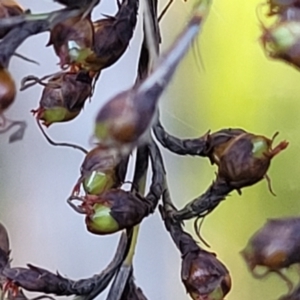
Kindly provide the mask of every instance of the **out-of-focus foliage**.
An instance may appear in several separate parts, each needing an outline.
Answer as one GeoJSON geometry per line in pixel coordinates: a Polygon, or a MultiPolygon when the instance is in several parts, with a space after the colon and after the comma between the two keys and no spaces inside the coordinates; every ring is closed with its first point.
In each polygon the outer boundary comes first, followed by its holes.
{"type": "MultiPolygon", "coordinates": [[[[256,11],[259,1],[250,1],[239,3],[234,0],[227,1],[215,0],[205,26],[204,31],[188,57],[182,64],[177,76],[169,89],[168,96],[161,105],[164,124],[172,133],[185,137],[202,135],[210,129],[214,131],[225,127],[240,127],[255,133],[271,135],[277,131],[281,132],[279,138],[285,137],[290,143],[289,149],[275,161],[271,165],[269,173],[277,198],[269,193],[265,180],[250,189],[244,189],[242,197],[234,192],[210,215],[206,218],[202,227],[202,235],[230,270],[233,280],[233,287],[226,300],[275,299],[287,292],[285,284],[274,275],[262,281],[252,278],[239,253],[251,235],[265,223],[266,218],[300,215],[300,203],[298,179],[300,164],[297,158],[300,142],[300,124],[298,116],[300,111],[300,87],[298,83],[300,73],[287,64],[267,59],[259,42],[261,31],[256,11]],[[199,53],[201,57],[201,64],[199,60],[199,53]]],[[[166,154],[167,164],[169,178],[173,199],[180,208],[189,200],[202,193],[214,178],[214,170],[207,161],[196,158],[168,158],[166,154]]],[[[164,40],[176,34],[175,28],[181,24],[170,17],[163,20],[164,40]]],[[[176,4],[170,14],[179,16],[184,13],[181,4],[176,4]]],[[[259,16],[264,18],[263,12],[259,16]]],[[[192,224],[188,229],[192,230],[192,224]]]]}

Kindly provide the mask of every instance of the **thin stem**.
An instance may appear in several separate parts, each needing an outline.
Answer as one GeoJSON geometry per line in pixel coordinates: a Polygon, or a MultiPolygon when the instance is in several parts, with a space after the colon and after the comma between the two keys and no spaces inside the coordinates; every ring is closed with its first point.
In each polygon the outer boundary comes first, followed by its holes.
{"type": "Polygon", "coordinates": [[[156,138],[160,143],[163,147],[176,154],[180,155],[205,156],[207,155],[208,146],[207,139],[208,133],[202,137],[193,139],[181,139],[169,134],[164,128],[160,122],[158,121],[156,125],[153,126],[153,132],[156,138]]]}
{"type": "Polygon", "coordinates": [[[79,150],[85,154],[89,153],[88,152],[87,150],[80,146],[75,144],[69,143],[58,143],[53,141],[46,133],[44,129],[40,123],[38,119],[36,119],[38,126],[41,131],[43,135],[50,144],[54,146],[68,147],[73,148],[79,150]]]}
{"type": "Polygon", "coordinates": [[[9,64],[11,58],[14,54],[16,50],[28,37],[44,32],[48,30],[52,27],[66,19],[80,15],[82,12],[82,10],[76,9],[71,10],[69,9],[63,9],[51,13],[35,15],[31,14],[25,14],[24,16],[8,18],[0,21],[0,26],[16,26],[10,30],[0,42],[0,62],[1,66],[7,68],[9,64]]]}
{"type": "Polygon", "coordinates": [[[230,192],[235,189],[227,183],[227,182],[217,178],[208,189],[205,193],[191,201],[182,209],[178,211],[173,213],[173,218],[178,221],[188,220],[194,217],[202,218],[209,214],[213,210],[218,206],[220,202],[226,198],[230,192]]]}
{"type": "Polygon", "coordinates": [[[126,258],[125,259],[122,265],[131,266],[133,262],[133,258],[135,253],[139,231],[140,226],[138,225],[133,228],[133,230],[131,244],[126,258]]]}

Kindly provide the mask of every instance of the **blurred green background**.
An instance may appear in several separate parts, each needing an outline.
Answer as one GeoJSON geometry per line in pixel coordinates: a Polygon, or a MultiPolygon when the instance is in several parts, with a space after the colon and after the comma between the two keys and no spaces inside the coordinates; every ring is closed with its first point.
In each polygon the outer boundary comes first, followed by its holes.
{"type": "MultiPolygon", "coordinates": [[[[202,228],[202,235],[211,246],[211,250],[224,262],[231,272],[233,283],[232,290],[226,299],[232,300],[275,299],[288,291],[285,283],[275,275],[260,281],[253,278],[248,272],[246,266],[239,253],[245,246],[250,236],[270,218],[294,215],[299,215],[300,210],[299,193],[299,173],[300,163],[297,154],[299,150],[300,140],[299,129],[300,96],[299,71],[282,62],[271,60],[265,55],[259,41],[261,31],[256,11],[260,1],[230,1],[215,0],[201,35],[180,67],[175,78],[169,88],[167,97],[162,101],[163,121],[166,128],[175,135],[183,137],[196,137],[202,135],[209,130],[215,131],[222,128],[235,127],[270,137],[278,130],[281,134],[276,138],[276,142],[285,139],[290,142],[289,148],[273,160],[268,173],[271,178],[276,197],[272,196],[267,187],[267,182],[263,181],[252,187],[244,189],[241,197],[235,192],[207,217],[202,228]]],[[[183,207],[186,202],[205,191],[215,177],[216,168],[203,158],[178,158],[165,152],[167,162],[168,176],[174,200],[179,207],[183,207]]],[[[175,36],[181,25],[176,19],[186,16],[185,5],[191,5],[178,0],[162,23],[164,41],[171,36],[175,36]]],[[[192,222],[186,227],[193,233],[192,222]]]]}

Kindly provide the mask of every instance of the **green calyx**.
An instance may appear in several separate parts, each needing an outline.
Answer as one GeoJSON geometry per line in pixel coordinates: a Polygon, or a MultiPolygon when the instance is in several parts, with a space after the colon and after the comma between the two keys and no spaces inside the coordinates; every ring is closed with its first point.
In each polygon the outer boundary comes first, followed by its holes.
{"type": "Polygon", "coordinates": [[[111,188],[114,184],[113,178],[109,175],[101,172],[95,171],[93,171],[88,177],[84,179],[83,184],[84,189],[87,194],[97,195],[111,188]]]}
{"type": "Polygon", "coordinates": [[[84,63],[88,56],[90,56],[93,52],[88,48],[82,48],[74,41],[69,41],[68,43],[69,55],[72,62],[83,63],[84,63]]]}
{"type": "Polygon", "coordinates": [[[283,52],[290,49],[290,48],[294,46],[299,42],[300,36],[300,26],[298,22],[290,22],[288,23],[284,23],[273,29],[270,33],[271,40],[270,41],[270,45],[276,53],[277,52],[283,52]]]}
{"type": "Polygon", "coordinates": [[[219,286],[208,295],[207,300],[220,300],[224,299],[224,295],[225,296],[221,287],[219,286]]]}
{"type": "Polygon", "coordinates": [[[253,146],[252,151],[253,157],[258,158],[265,158],[265,153],[268,153],[270,147],[268,141],[263,137],[254,137],[256,138],[252,139],[252,144],[253,146]]]}
{"type": "Polygon", "coordinates": [[[97,121],[95,128],[94,133],[96,137],[100,140],[107,138],[109,134],[108,131],[108,129],[105,123],[104,122],[100,122],[98,123],[97,121]]]}
{"type": "Polygon", "coordinates": [[[119,226],[116,220],[111,216],[110,211],[111,213],[111,208],[105,205],[98,203],[94,205],[93,210],[94,208],[94,213],[91,215],[87,217],[87,226],[89,231],[94,233],[97,234],[108,234],[117,232],[119,230],[119,226]]]}
{"type": "Polygon", "coordinates": [[[70,120],[74,118],[78,115],[78,112],[73,112],[73,113],[67,110],[66,108],[62,107],[52,107],[54,108],[49,108],[44,110],[42,114],[41,119],[45,121],[45,122],[49,124],[57,122],[62,122],[70,120]]]}

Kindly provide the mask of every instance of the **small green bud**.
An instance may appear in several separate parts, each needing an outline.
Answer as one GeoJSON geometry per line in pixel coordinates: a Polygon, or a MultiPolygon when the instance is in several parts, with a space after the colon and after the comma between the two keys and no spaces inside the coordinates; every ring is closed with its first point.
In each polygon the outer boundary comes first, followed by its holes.
{"type": "Polygon", "coordinates": [[[67,110],[66,108],[62,107],[54,107],[52,108],[44,109],[40,117],[41,120],[45,121],[45,124],[51,124],[57,122],[62,122],[71,120],[75,118],[79,113],[80,112],[73,112],[73,113],[67,110]]]}
{"type": "Polygon", "coordinates": [[[111,216],[111,209],[110,207],[103,204],[95,204],[93,207],[94,213],[86,217],[86,224],[89,231],[98,234],[108,234],[117,232],[120,229],[118,224],[115,219],[111,216]]]}
{"type": "Polygon", "coordinates": [[[150,213],[149,206],[146,200],[141,198],[138,194],[124,191],[120,189],[111,189],[99,195],[86,195],[85,200],[80,209],[86,214],[86,224],[89,231],[96,234],[108,234],[116,232],[123,229],[130,228],[140,223],[144,217],[145,217],[150,213]]]}
{"type": "Polygon", "coordinates": [[[114,186],[114,179],[111,175],[98,171],[93,171],[90,175],[85,178],[83,182],[83,186],[86,193],[89,194],[96,195],[102,193],[102,192],[111,188],[114,186]]]}
{"type": "Polygon", "coordinates": [[[300,67],[300,52],[299,48],[300,38],[300,22],[294,20],[288,21],[281,22],[276,23],[273,27],[269,28],[265,28],[261,39],[265,51],[269,57],[283,60],[288,63],[293,65],[298,68],[300,67]]]}

